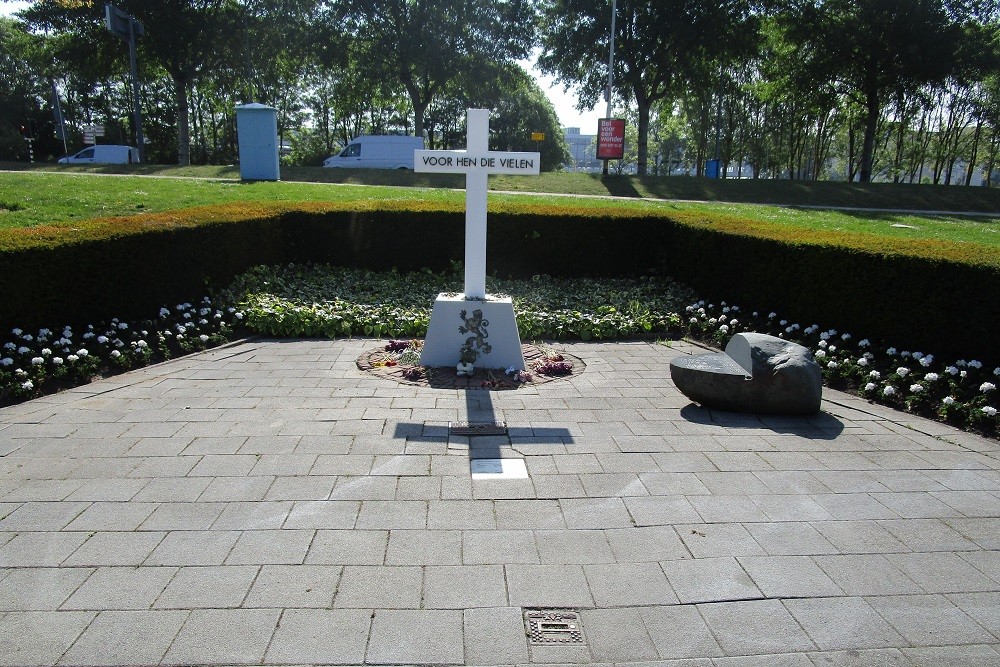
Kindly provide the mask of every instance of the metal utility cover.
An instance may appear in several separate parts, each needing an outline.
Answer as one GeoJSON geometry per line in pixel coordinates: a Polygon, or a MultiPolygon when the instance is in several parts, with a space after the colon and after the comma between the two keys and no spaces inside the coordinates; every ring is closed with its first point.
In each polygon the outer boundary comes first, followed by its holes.
{"type": "Polygon", "coordinates": [[[524,619],[526,631],[530,645],[569,645],[585,643],[579,613],[574,610],[566,609],[530,609],[524,611],[524,619]]]}
{"type": "Polygon", "coordinates": [[[496,422],[449,422],[449,435],[460,436],[478,436],[501,435],[507,434],[507,424],[503,421],[496,422]]]}

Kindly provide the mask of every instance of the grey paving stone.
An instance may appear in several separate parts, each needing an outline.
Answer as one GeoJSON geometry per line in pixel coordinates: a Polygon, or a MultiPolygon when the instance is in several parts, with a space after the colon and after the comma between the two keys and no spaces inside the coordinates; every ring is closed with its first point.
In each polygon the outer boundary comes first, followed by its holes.
{"type": "MultiPolygon", "coordinates": [[[[815,667],[809,656],[816,654],[794,653],[786,653],[782,654],[773,654],[740,656],[720,657],[712,659],[712,667],[815,667]]],[[[865,662],[865,666],[872,667],[875,663],[865,662]]]]}
{"type": "Polygon", "coordinates": [[[462,563],[462,532],[455,530],[392,530],[389,535],[389,542],[385,554],[385,565],[457,565],[462,563]]]}
{"type": "Polygon", "coordinates": [[[909,551],[908,547],[875,521],[849,521],[840,521],[817,522],[813,524],[816,529],[842,553],[864,554],[869,553],[896,553],[909,551]]]}
{"type": "Polygon", "coordinates": [[[367,610],[321,609],[285,609],[266,655],[266,663],[291,664],[316,663],[329,664],[360,664],[364,662],[366,645],[371,624],[371,612],[367,610]]]}
{"type": "Polygon", "coordinates": [[[49,612],[11,612],[0,618],[0,646],[4,646],[0,653],[0,666],[21,667],[25,665],[53,665],[80,635],[95,617],[96,612],[49,612]]]}
{"type": "MultiPolygon", "coordinates": [[[[222,565],[242,534],[237,531],[219,531],[199,530],[197,531],[173,531],[167,534],[149,556],[145,563],[147,565],[175,565],[179,566],[196,565],[222,565]]],[[[148,533],[154,535],[163,535],[163,533],[148,533]]],[[[138,533],[135,535],[143,535],[147,533],[138,533]]]]}
{"type": "Polygon", "coordinates": [[[596,607],[618,607],[644,605],[663,605],[676,604],[678,599],[658,563],[625,563],[589,565],[583,567],[596,607]]]}
{"type": "Polygon", "coordinates": [[[913,596],[869,598],[869,604],[904,637],[910,646],[934,646],[954,644],[969,644],[990,643],[996,640],[993,636],[957,607],[947,597],[940,595],[919,595],[913,596]]]}
{"type": "Polygon", "coordinates": [[[770,555],[796,555],[827,554],[836,553],[836,548],[817,531],[811,524],[802,522],[781,522],[779,523],[769,523],[747,524],[746,528],[757,543],[770,555]]]}
{"type": "Polygon", "coordinates": [[[942,520],[938,519],[901,519],[895,520],[880,521],[879,525],[891,533],[911,550],[915,552],[942,551],[978,551],[978,546],[974,542],[958,532],[942,520]]]}
{"type": "Polygon", "coordinates": [[[497,527],[501,529],[552,529],[565,528],[566,524],[558,501],[550,499],[530,499],[526,500],[498,500],[494,502],[497,527]]]}
{"type": "Polygon", "coordinates": [[[331,500],[329,501],[301,501],[295,502],[283,524],[275,527],[293,528],[346,529],[354,528],[357,524],[358,515],[361,508],[361,502],[352,500],[331,500]]]}
{"type": "Polygon", "coordinates": [[[100,566],[128,565],[137,566],[143,564],[164,537],[166,533],[158,532],[100,532],[92,535],[85,543],[63,562],[63,566],[67,567],[87,566],[85,565],[100,566]]]}
{"type": "Polygon", "coordinates": [[[711,492],[694,472],[653,472],[640,474],[640,480],[651,496],[660,496],[683,495],[681,496],[707,495],[711,492]]]}
{"type": "Polygon", "coordinates": [[[632,496],[645,496],[650,494],[643,484],[638,473],[626,472],[628,473],[582,473],[579,477],[587,496],[595,498],[623,497],[632,496]]]}
{"type": "Polygon", "coordinates": [[[799,625],[778,600],[762,600],[758,601],[738,601],[698,605],[698,609],[713,635],[726,654],[733,655],[762,654],[814,650],[815,646],[799,625]]]}
{"type": "Polygon", "coordinates": [[[210,478],[155,478],[149,480],[144,488],[132,498],[132,502],[191,502],[197,500],[211,484],[214,481],[210,478]]]}
{"type": "Polygon", "coordinates": [[[269,530],[247,531],[243,533],[226,559],[226,565],[261,564],[302,564],[315,534],[315,530],[269,530]]]}
{"type": "Polygon", "coordinates": [[[948,599],[980,625],[989,631],[996,637],[1000,638],[1000,593],[992,591],[987,592],[956,594],[948,595],[948,599]]]}
{"type": "Polygon", "coordinates": [[[685,524],[675,526],[676,532],[695,558],[704,558],[751,555],[764,555],[765,551],[757,543],[742,524],[685,524]]]}
{"type": "Polygon", "coordinates": [[[493,503],[488,501],[458,500],[431,500],[428,505],[427,527],[431,529],[494,529],[497,523],[494,514],[493,503]]]}
{"type": "Polygon", "coordinates": [[[637,527],[612,529],[604,531],[616,562],[634,562],[639,563],[678,558],[684,558],[689,556],[689,552],[674,530],[657,527],[637,527]]]}
{"type": "Polygon", "coordinates": [[[163,662],[169,664],[262,664],[265,652],[277,625],[280,612],[276,610],[252,609],[197,609],[192,611],[165,656],[163,662]]]}
{"type": "Polygon", "coordinates": [[[529,659],[523,622],[522,609],[514,607],[500,607],[496,608],[479,608],[465,609],[463,613],[463,632],[465,643],[465,663],[471,665],[494,665],[526,663],[529,659]]]}
{"type": "Polygon", "coordinates": [[[241,605],[259,570],[258,566],[213,566],[209,567],[185,567],[180,569],[156,600],[155,607],[162,609],[234,608],[241,605]]]}
{"type": "Polygon", "coordinates": [[[603,530],[537,530],[535,536],[539,559],[542,564],[612,563],[616,560],[603,530]]]}
{"type": "Polygon", "coordinates": [[[878,648],[906,646],[906,641],[886,623],[864,599],[853,597],[785,600],[784,605],[820,648],[826,650],[878,648]]]}
{"type": "MultiPolygon", "coordinates": [[[[212,530],[260,530],[281,528],[286,522],[293,507],[292,503],[287,501],[277,502],[266,501],[264,502],[235,502],[227,503],[219,516],[212,524],[212,530]]],[[[288,528],[300,527],[292,525],[288,528]]]]}
{"type": "Polygon", "coordinates": [[[675,560],[665,561],[660,564],[671,586],[681,603],[688,604],[692,603],[763,598],[763,594],[735,558],[699,558],[688,560],[675,560]]]}
{"type": "Polygon", "coordinates": [[[274,481],[274,477],[268,476],[254,476],[250,477],[225,477],[213,478],[198,499],[204,502],[223,502],[256,501],[263,500],[269,489],[274,481]]]}
{"type": "Polygon", "coordinates": [[[438,500],[442,498],[442,479],[438,477],[428,477],[402,477],[397,480],[396,494],[395,500],[438,500]]]}
{"type": "Polygon", "coordinates": [[[6,575],[0,578],[0,611],[55,611],[94,571],[89,568],[15,568],[2,574],[6,575]]]}
{"type": "Polygon", "coordinates": [[[163,503],[158,506],[141,525],[141,530],[163,530],[167,531],[182,530],[208,530],[226,507],[223,503],[163,503]]]}
{"type": "MultiPolygon", "coordinates": [[[[75,491],[67,497],[66,501],[113,501],[122,502],[130,500],[145,486],[148,480],[144,479],[88,479],[75,491]]],[[[108,474],[107,466],[114,465],[109,461],[102,459],[97,464],[104,467],[102,474],[108,474]]],[[[130,469],[136,464],[130,460],[126,466],[130,469]]]]}
{"type": "Polygon", "coordinates": [[[474,530],[462,532],[462,547],[461,552],[462,562],[469,565],[482,564],[513,564],[517,563],[528,564],[536,564],[541,562],[533,531],[527,530],[474,530]]]}
{"type": "Polygon", "coordinates": [[[629,662],[656,659],[659,654],[644,625],[638,608],[584,610],[581,614],[581,622],[593,660],[613,662],[629,662]]]}
{"type": "Polygon", "coordinates": [[[463,633],[463,612],[456,610],[407,610],[391,609],[377,611],[372,621],[371,631],[365,660],[366,664],[461,664],[464,660],[463,633]]]}
{"type": "Polygon", "coordinates": [[[594,603],[582,567],[577,565],[531,565],[511,564],[505,566],[509,600],[511,605],[521,607],[591,607],[594,603]]]}
{"type": "Polygon", "coordinates": [[[984,645],[976,646],[956,646],[905,648],[900,651],[907,661],[906,666],[911,667],[938,667],[944,665],[951,667],[993,667],[1000,659],[1000,654],[994,646],[984,645]]]}
{"type": "Polygon", "coordinates": [[[635,526],[667,526],[682,523],[701,522],[701,517],[684,495],[657,495],[656,496],[628,497],[623,500],[635,526]]]}
{"type": "Polygon", "coordinates": [[[137,610],[149,609],[177,571],[174,567],[103,567],[96,570],[63,604],[61,610],[137,610]]]}
{"type": "Polygon", "coordinates": [[[897,567],[891,564],[884,556],[877,554],[845,554],[840,555],[816,556],[813,560],[833,581],[846,595],[896,595],[920,593],[924,590],[908,577],[897,567]]]}
{"type": "Polygon", "coordinates": [[[427,501],[392,501],[370,500],[363,501],[358,515],[356,527],[360,529],[422,529],[427,527],[427,501]]]}
{"type": "Polygon", "coordinates": [[[344,569],[334,602],[335,608],[417,609],[420,607],[423,575],[421,568],[412,566],[363,566],[347,565],[344,569]]]}
{"type": "MultiPolygon", "coordinates": [[[[396,478],[391,476],[377,477],[359,476],[339,476],[330,498],[340,500],[378,500],[387,501],[395,498],[396,478]]],[[[316,474],[315,467],[312,474],[316,474]]]]}
{"type": "Polygon", "coordinates": [[[318,530],[306,556],[306,564],[382,565],[385,561],[389,531],[318,530]]]}
{"type": "Polygon", "coordinates": [[[765,557],[738,557],[739,562],[765,596],[773,598],[827,596],[842,596],[843,592],[809,556],[767,556],[765,557]]]}
{"type": "Polygon", "coordinates": [[[639,609],[641,618],[661,658],[665,660],[689,658],[721,656],[723,651],[695,606],[656,606],[639,609]]]}
{"type": "Polygon", "coordinates": [[[265,499],[272,500],[317,501],[328,500],[332,493],[338,478],[334,476],[306,475],[293,477],[277,477],[266,492],[265,499]]]}
{"type": "Polygon", "coordinates": [[[750,497],[752,502],[764,513],[768,520],[775,522],[825,521],[835,519],[830,512],[810,497],[796,494],[764,494],[750,497]]]}
{"type": "Polygon", "coordinates": [[[342,566],[300,565],[265,565],[261,569],[242,606],[249,608],[326,608],[331,606],[332,602],[342,570],[342,566]]]}
{"type": "Polygon", "coordinates": [[[3,518],[0,522],[0,531],[58,531],[65,527],[90,506],[91,502],[25,502],[3,518]]]}
{"type": "Polygon", "coordinates": [[[185,611],[101,611],[83,634],[60,659],[59,665],[124,665],[159,664],[189,614],[185,611]]]}
{"type": "Polygon", "coordinates": [[[585,499],[564,499],[559,501],[567,526],[572,529],[601,529],[608,528],[629,527],[633,526],[631,518],[621,498],[587,498],[585,499]]]}
{"type": "Polygon", "coordinates": [[[871,649],[851,649],[847,651],[830,651],[811,653],[807,654],[816,667],[858,667],[862,664],[866,667],[914,667],[900,649],[890,648],[873,648],[871,649]]]}
{"type": "Polygon", "coordinates": [[[152,503],[126,502],[94,502],[66,527],[65,530],[80,531],[123,531],[136,530],[160,505],[152,503]]]}
{"type": "Polygon", "coordinates": [[[995,590],[997,584],[953,553],[932,553],[892,554],[887,556],[889,562],[900,569],[928,593],[973,592],[984,590],[995,590]]]}
{"type": "Polygon", "coordinates": [[[507,607],[507,595],[503,567],[499,565],[458,565],[454,566],[427,566],[424,571],[423,596],[423,607],[429,609],[458,609],[500,607],[507,607]]]}

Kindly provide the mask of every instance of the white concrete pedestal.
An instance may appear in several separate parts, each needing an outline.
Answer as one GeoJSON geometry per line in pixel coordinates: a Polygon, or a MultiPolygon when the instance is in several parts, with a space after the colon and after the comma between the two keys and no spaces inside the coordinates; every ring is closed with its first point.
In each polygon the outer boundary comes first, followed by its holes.
{"type": "Polygon", "coordinates": [[[467,299],[463,293],[440,293],[435,301],[421,357],[421,364],[427,366],[454,366],[458,364],[461,349],[469,339],[473,339],[473,347],[481,353],[473,365],[477,368],[526,370],[525,364],[511,298],[486,295],[486,299],[467,299]],[[467,326],[477,321],[476,310],[481,311],[481,326],[472,330],[467,326]],[[482,348],[483,342],[492,348],[487,354],[482,348]]]}

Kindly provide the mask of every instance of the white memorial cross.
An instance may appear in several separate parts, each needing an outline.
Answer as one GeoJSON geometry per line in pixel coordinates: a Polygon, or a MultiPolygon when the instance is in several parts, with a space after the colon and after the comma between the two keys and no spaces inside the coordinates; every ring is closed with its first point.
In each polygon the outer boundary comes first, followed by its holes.
{"type": "Polygon", "coordinates": [[[489,174],[509,174],[538,175],[540,171],[540,154],[536,152],[491,152],[488,147],[489,129],[489,111],[484,109],[467,109],[467,150],[415,150],[414,155],[414,172],[425,172],[466,173],[465,298],[485,299],[486,254],[487,242],[487,182],[489,174]]]}

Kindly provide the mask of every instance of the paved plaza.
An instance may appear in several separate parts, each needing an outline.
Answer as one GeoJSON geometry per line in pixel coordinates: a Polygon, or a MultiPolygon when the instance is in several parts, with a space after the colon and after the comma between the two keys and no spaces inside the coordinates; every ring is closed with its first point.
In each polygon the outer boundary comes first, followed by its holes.
{"type": "Polygon", "coordinates": [[[0,665],[469,665],[584,664],[693,667],[928,666],[1000,665],[1000,444],[827,389],[822,414],[812,418],[771,418],[707,411],[689,403],[670,381],[668,364],[677,355],[703,351],[687,343],[554,344],[585,361],[587,370],[571,378],[511,391],[457,390],[404,385],[357,370],[356,359],[376,343],[360,339],[328,341],[249,340],[0,410],[0,665]],[[470,460],[495,459],[524,463],[528,477],[471,478],[470,460]],[[530,637],[524,615],[534,610],[579,614],[574,638],[561,621],[530,637]],[[506,434],[470,437],[453,434],[449,422],[506,422],[506,434]]]}

